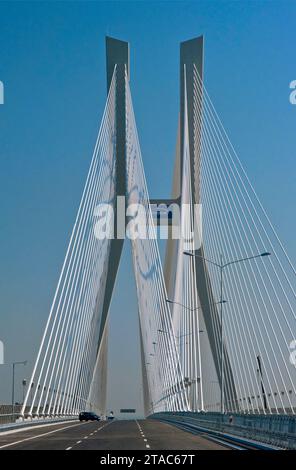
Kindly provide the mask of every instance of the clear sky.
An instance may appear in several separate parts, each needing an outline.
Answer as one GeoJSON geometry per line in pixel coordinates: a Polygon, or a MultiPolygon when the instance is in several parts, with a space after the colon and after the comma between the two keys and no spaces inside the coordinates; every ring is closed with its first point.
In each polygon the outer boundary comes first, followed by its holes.
{"type": "MultiPolygon", "coordinates": [[[[205,34],[205,79],[208,90],[249,175],[294,263],[296,259],[295,237],[296,163],[295,139],[296,107],[289,103],[289,83],[296,78],[295,47],[296,1],[218,1],[59,2],[0,2],[0,78],[5,88],[5,104],[0,106],[0,199],[1,209],[0,234],[0,338],[5,344],[5,365],[0,367],[0,402],[10,402],[11,369],[7,364],[17,360],[29,360],[27,368],[18,367],[15,399],[21,400],[21,378],[28,378],[47,317],[83,187],[106,97],[105,50],[105,34],[126,40],[131,43],[131,87],[147,179],[151,197],[167,197],[170,193],[179,103],[179,42],[201,34],[205,34]]],[[[127,245],[122,262],[117,286],[111,308],[110,338],[109,408],[131,407],[141,410],[140,389],[140,368],[136,295],[130,260],[130,249],[127,245]]]]}

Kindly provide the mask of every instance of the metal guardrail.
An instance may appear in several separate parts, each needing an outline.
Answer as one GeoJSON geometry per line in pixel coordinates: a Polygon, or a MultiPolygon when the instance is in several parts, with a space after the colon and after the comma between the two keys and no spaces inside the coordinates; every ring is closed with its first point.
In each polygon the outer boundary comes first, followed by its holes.
{"type": "MultiPolygon", "coordinates": [[[[17,422],[21,416],[22,405],[17,403],[14,407],[14,410],[12,410],[12,405],[8,404],[0,404],[0,426],[7,424],[13,424],[17,422]]],[[[73,415],[67,415],[59,416],[58,414],[52,415],[47,414],[42,417],[42,407],[39,411],[41,414],[39,418],[35,417],[35,412],[37,411],[37,407],[33,407],[32,414],[33,418],[29,418],[30,406],[27,406],[25,412],[25,418],[29,421],[35,422],[39,419],[40,422],[43,422],[45,420],[51,420],[62,418],[72,419],[73,415]]]]}
{"type": "Polygon", "coordinates": [[[19,413],[16,413],[12,414],[0,414],[0,428],[2,426],[1,425],[10,424],[16,424],[24,422],[31,423],[35,422],[39,422],[41,423],[45,421],[47,422],[51,422],[55,420],[65,419],[69,420],[74,419],[78,419],[78,415],[76,416],[71,415],[57,416],[48,416],[36,418],[28,418],[28,417],[23,420],[20,419],[21,417],[19,413]]]}
{"type": "Polygon", "coordinates": [[[279,446],[275,446],[263,442],[257,441],[236,435],[209,429],[196,424],[192,424],[187,422],[172,419],[159,418],[160,421],[169,424],[171,424],[185,431],[192,433],[196,435],[201,435],[205,438],[212,440],[217,443],[227,447],[234,450],[279,450],[279,446]]]}
{"type": "MultiPolygon", "coordinates": [[[[0,425],[11,423],[14,423],[20,416],[22,405],[20,404],[15,404],[14,409],[12,409],[12,405],[10,404],[1,404],[0,407],[0,425]]],[[[27,407],[27,411],[29,411],[29,407],[27,407]]]]}
{"type": "Polygon", "coordinates": [[[167,421],[182,423],[187,423],[214,431],[264,443],[280,448],[296,450],[296,417],[284,415],[246,415],[230,414],[222,415],[218,413],[200,413],[182,412],[176,413],[166,412],[152,415],[151,417],[157,419],[163,419],[167,421]]]}
{"type": "MultiPolygon", "coordinates": [[[[74,421],[78,420],[78,416],[62,416],[58,417],[53,417],[35,418],[16,421],[14,416],[14,421],[8,421],[4,419],[5,423],[0,419],[0,434],[3,432],[28,427],[44,425],[45,426],[50,424],[74,421]]],[[[2,417],[6,418],[5,415],[1,415],[2,417]]]]}
{"type": "Polygon", "coordinates": [[[15,414],[9,413],[11,414],[0,414],[0,425],[11,423],[13,423],[19,418],[19,414],[17,413],[13,413],[15,414]]]}
{"type": "Polygon", "coordinates": [[[12,406],[8,404],[2,404],[0,407],[0,431],[9,427],[13,428],[24,425],[28,426],[28,425],[37,423],[38,424],[49,423],[61,420],[68,420],[77,419],[79,416],[67,415],[60,416],[58,415],[48,415],[37,417],[34,416],[37,409],[35,406],[32,412],[32,418],[30,418],[28,414],[30,410],[29,405],[26,409],[25,414],[25,420],[21,419],[21,414],[22,404],[16,404],[14,408],[14,413],[12,413],[12,406]]]}

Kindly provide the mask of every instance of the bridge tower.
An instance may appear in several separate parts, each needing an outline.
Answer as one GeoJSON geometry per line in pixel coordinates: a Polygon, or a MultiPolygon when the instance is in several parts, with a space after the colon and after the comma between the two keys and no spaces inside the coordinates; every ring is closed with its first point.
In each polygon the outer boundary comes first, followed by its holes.
{"type": "MultiPolygon", "coordinates": [[[[126,168],[126,74],[129,81],[129,58],[130,54],[129,49],[129,43],[124,41],[115,39],[110,37],[106,37],[106,58],[107,80],[107,96],[109,91],[114,71],[116,75],[115,106],[116,148],[115,163],[116,167],[115,172],[115,182],[114,201],[119,196],[126,198],[127,192],[126,168]]],[[[90,389],[89,402],[95,409],[106,411],[107,360],[108,335],[108,314],[121,256],[124,242],[126,224],[125,215],[125,210],[121,210],[115,203],[114,208],[114,233],[118,235],[120,226],[124,231],[121,237],[117,236],[111,240],[109,256],[106,266],[106,285],[104,293],[97,352],[97,360],[90,389]]]]}
{"type": "MultiPolygon", "coordinates": [[[[202,119],[197,119],[197,114],[202,115],[203,101],[203,91],[202,87],[204,62],[204,38],[201,36],[187,41],[180,43],[180,109],[172,194],[172,197],[168,204],[172,201],[178,204],[187,203],[182,200],[182,187],[184,167],[183,157],[184,151],[184,140],[185,118],[187,123],[189,145],[191,185],[191,206],[202,204],[201,191],[201,161],[202,151],[201,147],[202,135],[202,119]],[[200,81],[196,81],[196,73],[200,77],[200,81]]],[[[222,380],[221,367],[221,336],[219,312],[212,291],[210,279],[204,259],[204,250],[202,243],[196,251],[195,266],[196,283],[198,302],[205,327],[220,388],[222,380]]],[[[174,297],[177,279],[176,277],[178,242],[170,237],[167,243],[164,271],[167,289],[170,298],[174,297]]],[[[235,385],[228,354],[224,345],[224,397],[230,406],[235,408],[236,402],[235,385]]]]}

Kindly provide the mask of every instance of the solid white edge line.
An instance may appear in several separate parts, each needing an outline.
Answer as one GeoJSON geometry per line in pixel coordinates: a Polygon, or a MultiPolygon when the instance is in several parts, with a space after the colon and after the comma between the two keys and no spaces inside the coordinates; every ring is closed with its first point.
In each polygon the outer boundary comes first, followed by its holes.
{"type": "MultiPolygon", "coordinates": [[[[65,421],[50,423],[43,423],[38,425],[24,426],[16,429],[12,429],[7,431],[1,431],[1,428],[0,431],[0,439],[1,437],[2,436],[9,435],[14,433],[18,433],[28,431],[34,429],[36,429],[60,425],[63,424],[71,423],[75,423],[79,420],[67,420],[69,421],[65,421]]],[[[80,423],[83,424],[87,424],[87,422],[83,422],[85,423],[80,423]]]]}
{"type": "Polygon", "coordinates": [[[79,426],[81,425],[79,424],[75,424],[77,425],[69,426],[68,426],[55,430],[40,434],[36,436],[32,436],[28,438],[27,438],[0,446],[0,450],[1,449],[15,445],[28,441],[37,439],[44,436],[48,435],[74,427],[79,426]]]}

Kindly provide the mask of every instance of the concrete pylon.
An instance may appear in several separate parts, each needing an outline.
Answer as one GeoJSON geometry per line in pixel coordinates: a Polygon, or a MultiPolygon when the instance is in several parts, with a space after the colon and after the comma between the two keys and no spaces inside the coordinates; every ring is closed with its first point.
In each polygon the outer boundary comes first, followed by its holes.
{"type": "MultiPolygon", "coordinates": [[[[117,201],[117,196],[122,196],[126,197],[127,192],[126,171],[126,95],[125,76],[129,77],[129,43],[106,36],[106,58],[107,80],[107,94],[108,94],[115,67],[116,67],[116,114],[115,118],[116,122],[116,149],[115,162],[116,168],[114,201],[117,201]]],[[[110,241],[110,248],[108,260],[105,269],[106,279],[103,306],[98,305],[97,308],[102,309],[100,319],[101,317],[97,353],[97,360],[91,384],[90,392],[88,401],[92,404],[92,408],[99,413],[105,415],[106,411],[107,362],[107,356],[108,314],[121,256],[124,242],[124,238],[117,238],[117,236],[110,241]]],[[[117,213],[117,205],[114,203],[114,233],[117,234],[117,227],[120,223],[121,227],[126,227],[125,213],[117,213]]]]}
{"type": "MultiPolygon", "coordinates": [[[[168,200],[150,200],[151,203],[164,203],[168,206],[173,202],[180,203],[182,188],[182,170],[183,166],[182,155],[185,108],[187,109],[191,173],[192,203],[197,204],[201,203],[200,194],[201,139],[201,124],[194,117],[197,108],[202,106],[202,89],[199,99],[194,90],[194,67],[203,78],[203,36],[180,43],[180,109],[172,199],[168,200]],[[186,79],[187,102],[185,107],[185,81],[186,79]]],[[[109,90],[113,74],[116,66],[116,148],[115,163],[116,167],[114,201],[120,196],[127,197],[126,164],[126,88],[125,84],[126,74],[129,80],[129,46],[128,42],[106,37],[107,93],[109,90]]],[[[88,402],[93,410],[101,414],[106,414],[107,353],[108,314],[123,247],[125,233],[122,238],[116,237],[110,241],[110,249],[108,259],[105,268],[105,287],[103,305],[96,305],[100,315],[99,336],[96,357],[96,365],[92,379],[88,402]]],[[[196,262],[196,282],[200,304],[202,308],[202,314],[206,328],[217,376],[221,384],[219,334],[217,337],[217,327],[220,323],[218,311],[215,305],[209,275],[205,263],[197,257],[196,262]]],[[[167,245],[165,263],[165,279],[168,293],[172,298],[175,287],[178,241],[169,238],[167,245]]],[[[232,410],[237,403],[234,382],[228,353],[225,348],[224,355],[225,401],[232,404],[232,410]]],[[[147,414],[150,405],[149,388],[145,369],[142,339],[141,346],[144,400],[147,414]]],[[[114,230],[117,235],[118,224],[125,229],[127,222],[125,212],[119,213],[115,203],[114,208],[114,230]]],[[[202,246],[196,253],[203,257],[204,250],[202,246]]]]}
{"type": "MultiPolygon", "coordinates": [[[[203,36],[201,36],[181,43],[180,48],[180,111],[176,152],[172,198],[179,201],[182,193],[182,171],[183,165],[182,156],[183,152],[185,108],[187,112],[191,174],[192,201],[193,205],[202,203],[200,188],[201,148],[201,139],[202,123],[195,118],[197,110],[202,111],[202,97],[203,91],[201,85],[198,94],[195,89],[197,85],[194,79],[194,67],[203,81],[203,59],[204,43],[203,36]],[[185,79],[186,81],[186,95],[185,94],[185,79]],[[187,95],[186,108],[185,101],[187,95]]],[[[220,330],[220,318],[211,287],[211,283],[206,265],[203,259],[204,253],[203,244],[195,253],[202,258],[196,257],[196,283],[199,302],[202,307],[200,310],[205,324],[210,345],[217,377],[221,386],[221,350],[219,334],[220,330]]],[[[178,241],[170,238],[167,244],[165,262],[165,279],[168,293],[172,299],[174,295],[176,275],[176,264],[178,245],[178,241]]],[[[224,352],[224,392],[225,402],[229,404],[232,409],[236,407],[237,400],[234,381],[228,353],[225,347],[224,352]]]]}

